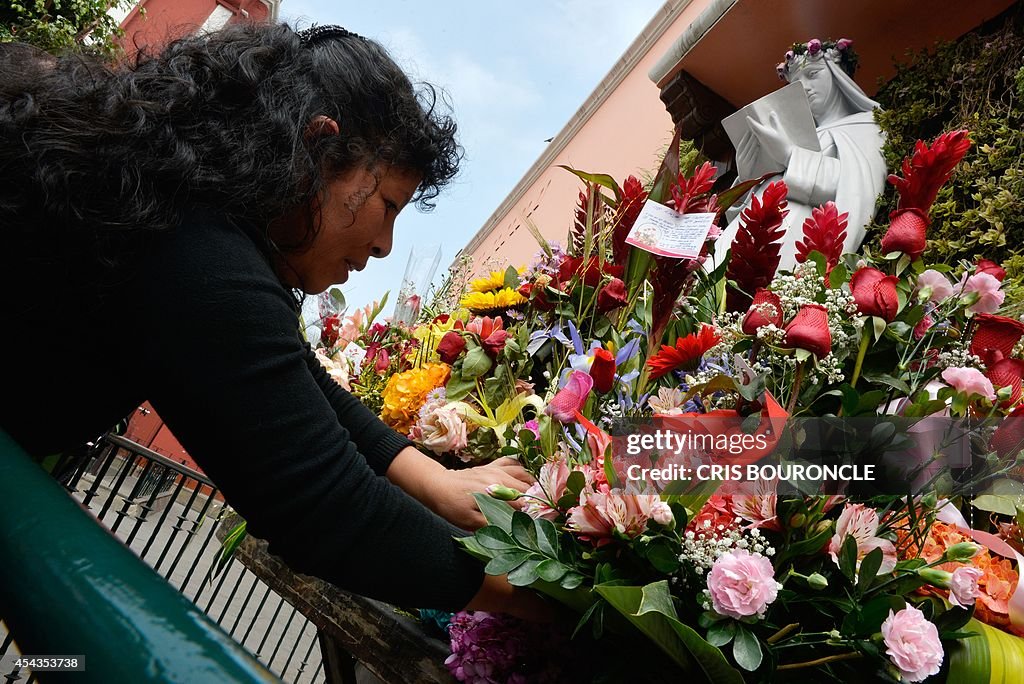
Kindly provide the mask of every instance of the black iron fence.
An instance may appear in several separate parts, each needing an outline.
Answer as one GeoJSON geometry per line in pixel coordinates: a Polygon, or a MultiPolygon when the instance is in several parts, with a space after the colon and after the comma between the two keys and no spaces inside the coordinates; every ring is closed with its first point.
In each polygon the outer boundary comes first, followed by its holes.
{"type": "MultiPolygon", "coordinates": [[[[54,477],[101,522],[141,558],[286,682],[323,682],[323,665],[315,626],[234,558],[215,576],[213,570],[222,551],[216,533],[225,516],[224,501],[214,483],[199,472],[122,437],[109,434],[88,449],[66,455],[53,469],[54,477]]],[[[0,621],[0,657],[14,646],[5,626],[0,621]]]]}

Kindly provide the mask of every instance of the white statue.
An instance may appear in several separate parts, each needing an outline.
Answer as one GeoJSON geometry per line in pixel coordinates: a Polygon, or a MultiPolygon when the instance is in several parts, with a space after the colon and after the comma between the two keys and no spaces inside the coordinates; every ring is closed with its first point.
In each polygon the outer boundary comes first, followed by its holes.
{"type": "MultiPolygon", "coordinates": [[[[774,111],[765,124],[747,118],[751,133],[743,137],[737,146],[737,169],[750,169],[757,154],[767,155],[786,171],[781,177],[789,187],[787,229],[781,250],[780,269],[792,269],[795,264],[795,243],[802,238],[802,227],[812,208],[833,199],[840,213],[849,212],[844,252],[854,252],[859,248],[874,212],[876,199],[884,187],[887,171],[881,150],[885,137],[871,115],[878,103],[869,98],[851,78],[857,62],[849,40],[843,39],[834,43],[813,40],[788,52],[785,61],[777,67],[781,79],[803,84],[816,127],[821,152],[796,145],[789,138],[774,111]]],[[[718,241],[716,251],[719,261],[736,234],[740,206],[728,215],[731,221],[718,241]]],[[[760,196],[763,185],[753,191],[760,196]]],[[[713,268],[715,264],[707,263],[704,268],[713,268]]]]}

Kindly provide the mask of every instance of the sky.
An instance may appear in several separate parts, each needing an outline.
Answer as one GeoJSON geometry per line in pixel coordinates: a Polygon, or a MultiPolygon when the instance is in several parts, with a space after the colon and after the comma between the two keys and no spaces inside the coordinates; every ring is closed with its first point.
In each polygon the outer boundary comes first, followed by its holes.
{"type": "Polygon", "coordinates": [[[544,151],[547,140],[559,132],[663,4],[664,0],[520,0],[513,2],[438,0],[433,2],[394,0],[283,0],[279,18],[298,28],[316,24],[337,24],[381,43],[415,81],[426,81],[444,89],[449,96],[466,156],[457,179],[437,200],[435,210],[423,214],[410,205],[397,218],[392,255],[372,263],[341,287],[351,310],[392,292],[385,314],[390,315],[413,245],[421,252],[434,253],[430,246],[441,246],[437,279],[544,151]]]}

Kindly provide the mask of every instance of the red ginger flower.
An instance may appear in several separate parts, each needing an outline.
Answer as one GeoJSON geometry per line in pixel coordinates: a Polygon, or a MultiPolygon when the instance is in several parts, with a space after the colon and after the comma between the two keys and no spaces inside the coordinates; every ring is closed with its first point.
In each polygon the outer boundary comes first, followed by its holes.
{"type": "Polygon", "coordinates": [[[604,274],[620,279],[624,272],[624,268],[609,261],[602,261],[593,256],[584,261],[583,257],[572,257],[566,256],[559,266],[558,279],[561,283],[566,283],[571,280],[573,276],[579,276],[584,285],[596,288],[600,283],[604,274]]]}
{"type": "Polygon", "coordinates": [[[603,394],[610,391],[614,383],[614,377],[616,368],[615,357],[611,352],[603,348],[597,348],[594,353],[594,358],[589,373],[593,381],[593,386],[599,393],[603,394]]]}
{"type": "Polygon", "coordinates": [[[642,183],[634,176],[630,175],[625,181],[622,187],[622,195],[616,213],[612,237],[613,260],[615,264],[625,267],[627,261],[630,247],[625,241],[637,218],[647,198],[647,193],[643,189],[642,183]]]}
{"type": "Polygon", "coordinates": [[[1004,358],[991,365],[986,372],[986,376],[992,383],[995,388],[1010,387],[1012,389],[1010,398],[1003,403],[1004,407],[1012,406],[1020,400],[1022,395],[1022,381],[1024,381],[1024,360],[1012,358],[1004,358]]]}
{"type": "Polygon", "coordinates": [[[828,323],[827,311],[824,306],[817,304],[807,304],[802,307],[786,327],[784,343],[784,347],[803,349],[812,353],[820,359],[827,355],[831,350],[831,335],[828,323]]]}
{"type": "Polygon", "coordinates": [[[1003,358],[1010,356],[1014,348],[1024,335],[1024,323],[1014,319],[1003,316],[982,313],[975,316],[976,326],[970,345],[970,353],[977,356],[987,365],[991,365],[1003,358]]]}
{"type": "Polygon", "coordinates": [[[694,370],[705,352],[720,342],[720,337],[713,326],[703,325],[701,330],[697,332],[678,339],[674,347],[664,346],[653,356],[647,360],[647,364],[650,369],[650,377],[653,381],[674,370],[694,370]]]}
{"type": "Polygon", "coordinates": [[[881,242],[882,253],[902,252],[912,259],[920,257],[926,246],[926,232],[930,222],[928,214],[939,190],[949,179],[953,170],[969,149],[971,144],[965,129],[941,134],[929,148],[923,141],[917,140],[912,156],[904,159],[902,165],[903,178],[892,173],[887,179],[893,184],[900,196],[897,208],[890,216],[890,227],[881,242]]]}
{"type": "Polygon", "coordinates": [[[710,162],[706,162],[697,168],[691,178],[686,178],[681,171],[676,182],[671,188],[673,206],[679,214],[692,213],[718,212],[717,195],[708,195],[714,184],[714,178],[717,172],[714,166],[710,162]]]}
{"type": "Polygon", "coordinates": [[[848,212],[839,214],[834,202],[828,201],[825,205],[812,209],[812,214],[803,224],[803,240],[796,242],[796,262],[804,263],[812,251],[817,251],[824,255],[826,262],[826,276],[837,265],[842,253],[846,234],[848,212]]]}
{"type": "Polygon", "coordinates": [[[756,335],[757,329],[770,324],[777,326],[781,326],[783,319],[781,298],[777,294],[768,290],[761,288],[755,294],[749,309],[742,322],[742,331],[748,335],[756,335]]]}
{"type": "Polygon", "coordinates": [[[781,238],[786,234],[782,226],[783,220],[788,213],[786,200],[788,189],[784,181],[769,183],[760,198],[753,196],[749,207],[743,210],[740,216],[741,222],[731,248],[731,254],[727,270],[727,280],[736,282],[736,288],[730,287],[727,293],[726,306],[729,311],[741,311],[750,304],[751,299],[749,294],[767,286],[771,282],[780,261],[781,238]]]}
{"type": "Polygon", "coordinates": [[[864,267],[855,272],[850,281],[851,292],[857,305],[859,312],[867,316],[876,316],[882,318],[888,323],[893,321],[897,315],[899,304],[897,291],[898,277],[891,275],[887,275],[874,267],[864,267]]]}

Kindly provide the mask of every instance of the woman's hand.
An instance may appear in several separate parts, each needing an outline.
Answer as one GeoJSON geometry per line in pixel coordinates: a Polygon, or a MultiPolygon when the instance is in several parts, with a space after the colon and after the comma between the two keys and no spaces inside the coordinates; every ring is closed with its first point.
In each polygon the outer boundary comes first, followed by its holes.
{"type": "Polygon", "coordinates": [[[387,471],[387,476],[390,480],[436,513],[455,525],[471,531],[485,525],[486,521],[480,512],[472,495],[475,492],[484,492],[491,484],[498,484],[524,492],[535,480],[515,459],[501,458],[489,464],[462,470],[449,470],[429,457],[412,447],[408,447],[398,454],[387,471]]]}
{"type": "Polygon", "coordinates": [[[492,484],[502,485],[521,492],[526,490],[535,480],[515,459],[504,457],[486,465],[460,470],[445,470],[444,475],[435,482],[429,501],[423,501],[426,505],[453,524],[468,530],[475,530],[487,524],[472,495],[475,492],[483,492],[492,484]]]}
{"type": "Polygon", "coordinates": [[[533,591],[510,585],[505,575],[495,576],[485,575],[483,584],[478,592],[465,608],[467,610],[477,610],[491,612],[502,612],[525,620],[548,623],[554,621],[557,613],[553,607],[533,591]]]}
{"type": "Polygon", "coordinates": [[[759,142],[761,147],[770,158],[780,164],[783,170],[788,167],[790,158],[795,147],[783,128],[776,113],[772,112],[769,117],[768,124],[762,124],[747,116],[748,124],[759,142]]]}

